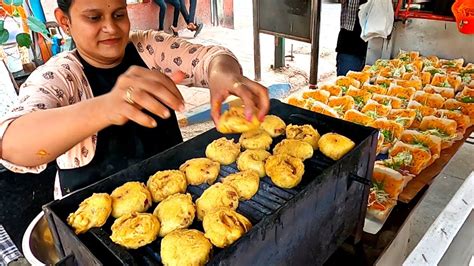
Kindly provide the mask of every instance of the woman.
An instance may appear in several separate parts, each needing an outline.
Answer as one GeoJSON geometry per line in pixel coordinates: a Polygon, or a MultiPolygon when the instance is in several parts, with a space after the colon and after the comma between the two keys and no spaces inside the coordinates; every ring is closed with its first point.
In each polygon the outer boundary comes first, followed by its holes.
{"type": "Polygon", "coordinates": [[[241,97],[246,107],[246,114],[249,118],[255,110],[261,120],[269,109],[268,92],[264,87],[242,76],[239,64],[230,51],[220,47],[194,45],[161,32],[147,31],[134,32],[129,35],[130,27],[125,0],[90,1],[86,0],[58,0],[59,8],[55,10],[56,19],[65,32],[71,35],[78,50],[61,53],[33,72],[20,90],[20,104],[0,120],[0,163],[14,172],[40,172],[46,168],[46,164],[56,159],[60,187],[63,194],[88,185],[130,165],[170,147],[182,141],[174,110],[184,110],[183,99],[169,75],[176,81],[209,86],[211,98],[211,114],[215,123],[219,120],[221,103],[231,94],[241,97]]]}

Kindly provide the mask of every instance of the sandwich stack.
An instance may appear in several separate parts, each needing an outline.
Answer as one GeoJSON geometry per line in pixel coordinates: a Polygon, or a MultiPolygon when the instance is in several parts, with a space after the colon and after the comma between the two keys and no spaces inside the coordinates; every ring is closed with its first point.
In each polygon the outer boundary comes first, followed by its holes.
{"type": "Polygon", "coordinates": [[[474,63],[464,65],[464,59],[445,60],[434,56],[420,56],[419,52],[401,51],[395,59],[378,59],[373,66],[366,65],[361,72],[349,71],[346,76],[337,77],[334,83],[318,85],[318,89],[302,93],[302,97],[290,97],[288,103],[305,109],[379,129],[379,141],[376,153],[386,154],[385,159],[376,161],[368,203],[368,216],[377,220],[384,221],[397,202],[398,197],[409,181],[438,159],[443,149],[447,149],[456,141],[462,139],[468,128],[474,124],[474,63]]]}

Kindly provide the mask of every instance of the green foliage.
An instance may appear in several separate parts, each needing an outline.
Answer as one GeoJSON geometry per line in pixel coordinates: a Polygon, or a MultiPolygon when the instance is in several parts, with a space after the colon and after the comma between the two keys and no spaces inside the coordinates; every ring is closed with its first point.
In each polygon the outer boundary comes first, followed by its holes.
{"type": "Polygon", "coordinates": [[[9,36],[9,34],[8,30],[4,29],[4,21],[2,20],[0,20],[0,44],[4,43],[8,40],[9,36]]]}
{"type": "Polygon", "coordinates": [[[0,30],[0,44],[2,44],[6,42],[7,42],[8,38],[9,38],[9,34],[8,30],[4,29],[2,25],[2,28],[0,30]]]}
{"type": "Polygon", "coordinates": [[[19,47],[25,47],[30,48],[32,41],[30,35],[26,33],[20,33],[16,36],[16,40],[19,47]]]}
{"type": "Polygon", "coordinates": [[[43,35],[49,36],[48,35],[49,33],[47,29],[46,30],[46,25],[35,17],[31,16],[30,15],[27,19],[27,23],[30,28],[33,32],[37,32],[43,35]]]}
{"type": "MultiPolygon", "coordinates": [[[[6,43],[9,38],[9,34],[10,34],[8,30],[4,28],[5,19],[9,17],[16,20],[15,17],[20,17],[17,7],[22,7],[24,0],[3,0],[3,4],[13,6],[11,13],[6,12],[6,16],[0,22],[0,45],[6,43]]],[[[47,29],[45,24],[33,16],[29,16],[27,19],[27,23],[31,31],[39,33],[48,38],[49,33],[47,29]]],[[[25,47],[30,48],[32,43],[31,37],[29,33],[18,33],[15,37],[17,43],[19,47],[25,47]]]]}

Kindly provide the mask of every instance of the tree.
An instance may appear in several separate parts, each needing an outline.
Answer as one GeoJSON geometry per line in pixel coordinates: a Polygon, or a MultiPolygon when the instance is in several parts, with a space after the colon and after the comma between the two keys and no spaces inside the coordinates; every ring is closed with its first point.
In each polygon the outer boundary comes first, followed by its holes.
{"type": "Polygon", "coordinates": [[[0,3],[0,45],[5,43],[8,41],[10,34],[8,30],[4,28],[5,20],[9,18],[13,19],[18,25],[20,23],[17,19],[21,19],[21,23],[22,29],[23,27],[23,32],[16,35],[15,39],[19,47],[23,47],[30,48],[32,43],[31,37],[29,33],[31,29],[31,31],[39,33],[45,37],[45,38],[49,39],[49,33],[44,23],[39,20],[33,16],[27,16],[23,6],[24,0],[2,0],[0,3]]]}

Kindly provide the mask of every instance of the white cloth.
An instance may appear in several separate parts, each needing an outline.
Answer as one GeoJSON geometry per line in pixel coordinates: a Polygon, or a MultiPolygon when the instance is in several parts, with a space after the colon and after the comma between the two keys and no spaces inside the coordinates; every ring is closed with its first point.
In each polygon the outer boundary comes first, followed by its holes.
{"type": "Polygon", "coordinates": [[[22,255],[9,236],[2,225],[0,225],[0,266],[5,266],[9,264],[10,262],[22,257],[22,255]]]}

